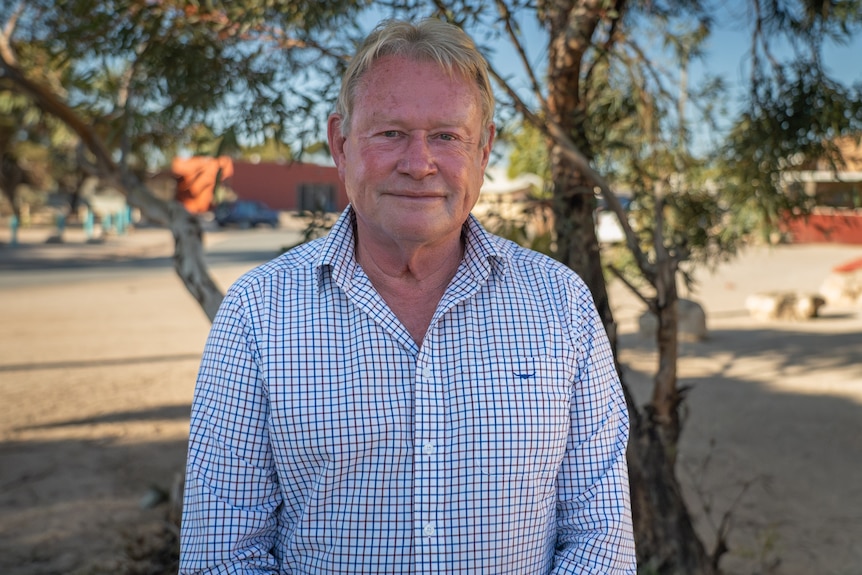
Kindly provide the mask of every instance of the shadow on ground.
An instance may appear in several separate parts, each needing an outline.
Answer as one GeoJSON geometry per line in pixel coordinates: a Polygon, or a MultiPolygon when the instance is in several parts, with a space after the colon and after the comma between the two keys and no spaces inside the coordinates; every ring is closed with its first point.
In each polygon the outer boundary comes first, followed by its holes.
{"type": "MultiPolygon", "coordinates": [[[[152,494],[167,494],[184,465],[186,441],[159,441],[132,443],[109,439],[73,440],[15,441],[0,444],[0,513],[4,517],[0,527],[0,572],[9,575],[41,575],[65,573],[154,575],[176,573],[176,527],[171,527],[167,502],[152,494]],[[82,537],[90,542],[81,549],[82,537]],[[76,485],[72,491],[66,487],[70,484],[76,485]]],[[[161,417],[187,418],[188,407],[173,406],[157,414],[161,417]]],[[[138,414],[142,421],[154,416],[149,409],[138,414]]]]}
{"type": "MultiPolygon", "coordinates": [[[[710,340],[680,346],[681,384],[691,386],[685,402],[685,427],[680,446],[679,475],[698,530],[709,548],[715,539],[715,528],[727,514],[732,524],[728,539],[731,549],[721,565],[728,574],[776,573],[789,575],[854,573],[862,563],[862,509],[853,502],[862,501],[862,402],[857,399],[862,381],[862,332],[849,330],[845,333],[818,332],[819,328],[842,329],[852,321],[835,317],[801,326],[746,326],[712,330],[710,340]]],[[[165,506],[144,510],[140,500],[154,487],[165,491],[184,466],[186,443],[183,439],[130,441],[118,436],[94,439],[18,440],[0,443],[0,573],[15,575],[44,575],[50,573],[159,573],[157,565],[171,561],[175,543],[165,525],[165,506]],[[86,549],[80,549],[81,534],[94,544],[86,549]]],[[[55,434],[91,426],[167,421],[187,422],[189,404],[169,403],[138,410],[125,409],[90,417],[26,426],[25,431],[55,434]]],[[[620,346],[628,384],[641,402],[648,398],[655,348],[653,342],[625,333],[620,346]]]]}
{"type": "Polygon", "coordinates": [[[0,373],[43,370],[60,370],[86,368],[93,368],[123,366],[130,366],[138,364],[160,363],[179,361],[199,360],[201,355],[197,353],[191,354],[186,353],[182,354],[172,354],[135,357],[100,359],[87,360],[34,362],[30,363],[0,365],[0,373]]]}
{"type": "MultiPolygon", "coordinates": [[[[715,543],[720,522],[729,521],[730,552],[720,564],[726,573],[744,575],[757,573],[833,575],[858,572],[862,561],[862,507],[850,502],[862,501],[862,369],[862,333],[853,330],[859,321],[840,315],[800,325],[760,326],[713,329],[708,341],[680,344],[680,386],[688,386],[683,407],[684,424],[677,469],[697,529],[709,549],[715,543]],[[828,321],[831,333],[819,332],[828,321]],[[849,330],[845,333],[833,333],[839,326],[849,330]]],[[[639,403],[646,403],[651,393],[655,362],[655,343],[628,333],[619,340],[626,382],[639,403]]]]}

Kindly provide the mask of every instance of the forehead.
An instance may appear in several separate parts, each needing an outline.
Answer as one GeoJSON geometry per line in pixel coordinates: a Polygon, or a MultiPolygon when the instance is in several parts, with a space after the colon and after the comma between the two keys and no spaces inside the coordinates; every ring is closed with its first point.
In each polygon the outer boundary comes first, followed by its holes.
{"type": "Polygon", "coordinates": [[[481,95],[474,81],[457,71],[449,71],[434,61],[419,60],[401,56],[384,56],[374,61],[357,86],[354,104],[354,112],[360,114],[364,111],[391,112],[403,112],[411,110],[428,114],[436,113],[457,116],[478,113],[481,107],[481,95]]]}

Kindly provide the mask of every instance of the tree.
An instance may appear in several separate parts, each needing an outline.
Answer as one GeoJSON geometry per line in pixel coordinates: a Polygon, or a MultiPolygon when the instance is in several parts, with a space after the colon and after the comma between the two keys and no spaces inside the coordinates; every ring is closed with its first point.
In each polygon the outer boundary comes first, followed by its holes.
{"type": "Polygon", "coordinates": [[[80,168],[116,183],[147,219],[170,227],[176,242],[175,267],[183,282],[209,317],[213,318],[223,297],[203,262],[200,223],[176,202],[164,202],[153,195],[143,182],[143,171],[174,151],[195,146],[194,135],[211,132],[217,140],[246,140],[252,145],[269,139],[290,143],[314,132],[328,109],[326,102],[333,97],[332,83],[322,83],[310,70],[335,77],[342,68],[350,37],[337,34],[358,28],[349,17],[363,2],[348,0],[340,2],[215,2],[112,0],[29,0],[0,7],[0,88],[10,95],[26,95],[37,109],[65,124],[77,137],[86,151],[80,168]]]}
{"type": "Polygon", "coordinates": [[[21,219],[21,211],[31,198],[19,198],[20,187],[40,188],[55,182],[68,186],[77,193],[77,187],[67,179],[67,171],[64,167],[75,161],[75,142],[63,124],[43,114],[24,97],[6,92],[0,80],[0,108],[3,112],[0,118],[0,189],[12,207],[13,213],[21,219]]]}

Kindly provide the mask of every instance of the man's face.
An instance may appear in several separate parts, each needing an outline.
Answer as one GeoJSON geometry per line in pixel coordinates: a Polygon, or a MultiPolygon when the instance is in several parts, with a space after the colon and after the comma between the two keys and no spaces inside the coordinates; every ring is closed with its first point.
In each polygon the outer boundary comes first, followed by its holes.
{"type": "Polygon", "coordinates": [[[331,151],[356,214],[360,235],[377,242],[394,243],[403,247],[410,245],[433,245],[456,237],[478,198],[494,135],[492,125],[487,143],[482,147],[481,103],[479,91],[474,82],[457,74],[451,77],[435,63],[418,61],[396,56],[386,56],[377,60],[360,81],[355,97],[349,135],[343,139],[338,131],[340,118],[330,118],[329,133],[331,151]]]}

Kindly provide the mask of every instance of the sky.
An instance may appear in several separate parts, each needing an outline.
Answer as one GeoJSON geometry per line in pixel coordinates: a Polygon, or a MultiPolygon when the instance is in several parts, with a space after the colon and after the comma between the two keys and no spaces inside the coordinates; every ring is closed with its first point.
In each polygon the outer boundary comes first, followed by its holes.
{"type": "MultiPolygon", "coordinates": [[[[745,56],[750,44],[750,31],[744,30],[719,29],[712,36],[709,43],[709,57],[699,67],[708,69],[714,73],[720,73],[730,82],[735,83],[737,87],[746,82],[750,68],[745,56]]],[[[846,45],[827,44],[823,52],[827,70],[840,80],[847,84],[862,83],[862,34],[846,45]]],[[[790,49],[786,46],[778,53],[786,55],[790,53],[790,49]]]]}
{"type": "MultiPolygon", "coordinates": [[[[729,0],[718,15],[716,24],[706,46],[706,57],[701,61],[692,62],[689,72],[689,85],[693,86],[703,80],[705,72],[722,77],[733,95],[731,102],[741,103],[750,70],[750,61],[747,56],[751,39],[751,25],[742,14],[740,0],[729,0]]],[[[855,84],[862,86],[862,33],[846,45],[826,44],[823,54],[827,69],[835,78],[849,86],[855,84]]],[[[526,38],[526,46],[529,57],[536,65],[537,71],[544,71],[546,38],[533,19],[526,19],[520,22],[526,38]]],[[[507,45],[500,45],[496,54],[489,58],[493,66],[504,74],[522,74],[522,67],[516,53],[507,45]]],[[[786,57],[792,55],[792,48],[785,44],[773,46],[779,56],[786,57]]],[[[699,138],[702,145],[706,145],[709,136],[703,133],[699,138]]],[[[725,124],[730,122],[729,117],[725,124]]]]}
{"type": "MultiPolygon", "coordinates": [[[[722,28],[715,31],[710,37],[708,49],[708,57],[692,66],[690,82],[694,83],[703,77],[704,72],[723,77],[734,97],[732,102],[741,106],[744,93],[748,89],[751,61],[748,55],[751,38],[751,30],[747,30],[722,28]]],[[[855,85],[862,89],[862,34],[846,45],[826,44],[823,50],[823,59],[827,73],[848,87],[855,85]]],[[[786,45],[774,47],[778,57],[789,57],[794,53],[791,47],[786,45]]],[[[706,146],[710,138],[709,134],[695,134],[695,150],[699,145],[706,146]]],[[[731,120],[729,116],[722,125],[730,125],[731,120]]],[[[735,110],[731,105],[731,113],[735,110]]]]}
{"type": "MultiPolygon", "coordinates": [[[[750,61],[746,56],[751,40],[751,21],[745,14],[745,0],[720,0],[716,21],[706,47],[706,57],[701,61],[692,62],[689,72],[689,85],[693,87],[703,80],[704,73],[721,76],[731,92],[730,111],[720,124],[728,128],[736,110],[732,104],[741,105],[750,70],[750,61]]],[[[855,84],[862,86],[862,33],[844,46],[826,44],[823,53],[828,72],[848,86],[855,84]]],[[[543,74],[546,66],[546,37],[533,15],[519,19],[528,57],[537,73],[543,74]]],[[[489,60],[494,68],[504,76],[516,76],[515,83],[526,88],[527,84],[519,56],[507,40],[494,45],[494,53],[489,55],[489,60]]],[[[709,147],[710,141],[720,138],[721,134],[707,132],[707,126],[701,122],[699,131],[695,129],[693,149],[696,153],[709,147]]],[[[373,9],[363,17],[362,25],[370,29],[379,19],[373,9]]],[[[792,49],[785,45],[775,48],[780,56],[792,55],[792,49]]],[[[505,151],[500,150],[498,146],[496,151],[504,156],[500,161],[505,162],[505,151]]],[[[642,38],[640,43],[647,43],[648,39],[642,38]]]]}
{"type": "MultiPolygon", "coordinates": [[[[727,7],[719,16],[707,45],[708,55],[703,63],[695,63],[692,67],[692,79],[696,80],[699,68],[722,74],[729,82],[745,83],[748,70],[745,60],[745,56],[750,44],[751,25],[744,22],[741,25],[727,7]]],[[[862,83],[862,33],[845,45],[827,44],[824,50],[824,59],[836,77],[850,83],[854,81],[862,83]]],[[[533,62],[541,62],[546,41],[542,32],[532,20],[524,19],[521,24],[527,39],[527,48],[533,62]]],[[[515,70],[516,60],[516,53],[503,45],[496,56],[491,58],[494,65],[506,70],[515,70]]],[[[789,47],[785,46],[777,51],[784,55],[791,53],[789,47]]]]}

